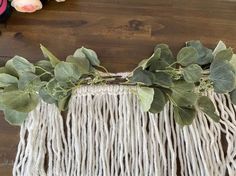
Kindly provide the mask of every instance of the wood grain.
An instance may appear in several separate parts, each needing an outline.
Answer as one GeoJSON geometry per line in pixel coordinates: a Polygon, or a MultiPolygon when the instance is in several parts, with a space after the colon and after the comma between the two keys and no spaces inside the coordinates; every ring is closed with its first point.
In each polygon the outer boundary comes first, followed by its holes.
{"type": "MultiPolygon", "coordinates": [[[[34,62],[42,58],[39,48],[39,44],[42,43],[55,53],[59,58],[63,59],[68,55],[72,54],[77,47],[85,46],[93,49],[97,52],[102,63],[109,71],[114,72],[129,71],[133,69],[139,61],[151,55],[154,46],[158,43],[168,43],[175,52],[183,45],[185,41],[193,39],[199,39],[205,44],[210,47],[214,47],[218,40],[223,40],[230,46],[236,48],[236,2],[232,1],[198,0],[199,1],[187,0],[169,0],[163,1],[149,0],[68,0],[64,3],[58,3],[51,1],[46,5],[44,9],[33,14],[26,14],[14,12],[6,24],[0,25],[0,65],[4,64],[6,60],[15,55],[15,54],[23,56],[34,62]]],[[[0,114],[0,176],[6,176],[11,175],[12,164],[15,156],[18,139],[19,128],[10,126],[5,122],[2,114],[0,114]]]]}

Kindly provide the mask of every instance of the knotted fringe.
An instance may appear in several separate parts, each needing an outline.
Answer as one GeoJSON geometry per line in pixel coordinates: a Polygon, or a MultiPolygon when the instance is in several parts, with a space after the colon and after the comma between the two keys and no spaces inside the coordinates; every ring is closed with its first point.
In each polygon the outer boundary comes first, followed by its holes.
{"type": "Polygon", "coordinates": [[[175,124],[172,107],[168,104],[163,111],[159,114],[144,113],[141,109],[136,96],[131,93],[128,87],[122,86],[107,86],[87,86],[80,88],[72,98],[70,103],[67,117],[64,120],[55,106],[42,103],[35,111],[31,113],[27,121],[22,125],[20,133],[20,141],[13,171],[13,176],[173,176],[177,175],[186,176],[223,176],[227,175],[232,176],[236,176],[236,120],[235,118],[236,106],[231,105],[230,100],[228,96],[209,93],[208,95],[213,101],[221,117],[220,123],[215,123],[200,112],[192,125],[182,128],[175,124]]]}

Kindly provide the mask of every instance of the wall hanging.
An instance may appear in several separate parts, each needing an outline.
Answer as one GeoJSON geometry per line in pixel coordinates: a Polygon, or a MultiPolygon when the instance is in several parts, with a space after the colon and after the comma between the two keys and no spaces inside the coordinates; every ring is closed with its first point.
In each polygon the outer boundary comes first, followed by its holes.
{"type": "Polygon", "coordinates": [[[214,50],[209,49],[202,45],[200,41],[188,41],[175,58],[167,44],[158,44],[154,49],[152,56],[142,61],[132,72],[114,74],[110,73],[101,65],[96,53],[90,49],[81,47],[63,61],[59,59],[41,44],[41,49],[46,59],[33,64],[20,56],[16,56],[6,62],[5,66],[0,68],[0,107],[4,112],[6,120],[13,125],[21,125],[20,140],[13,170],[13,176],[83,176],[100,175],[104,176],[123,175],[162,175],[170,176],[179,175],[194,176],[205,175],[209,176],[236,175],[236,121],[235,117],[236,107],[236,58],[232,48],[227,48],[223,41],[219,42],[214,50]]]}

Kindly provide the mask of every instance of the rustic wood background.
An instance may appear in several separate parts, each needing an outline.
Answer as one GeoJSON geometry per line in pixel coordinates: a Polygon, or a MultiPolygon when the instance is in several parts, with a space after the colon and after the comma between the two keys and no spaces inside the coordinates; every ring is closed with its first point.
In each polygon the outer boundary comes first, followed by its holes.
{"type": "MultiPolygon", "coordinates": [[[[199,39],[205,44],[210,47],[214,47],[219,40],[223,40],[230,46],[236,48],[236,0],[223,0],[219,1],[213,0],[164,0],[160,1],[156,0],[68,0],[64,3],[57,3],[51,0],[44,8],[44,9],[33,14],[25,14],[14,12],[9,20],[4,24],[0,25],[0,65],[4,64],[6,60],[17,54],[25,57],[33,61],[38,60],[42,58],[39,48],[40,42],[46,46],[62,59],[73,53],[75,49],[84,46],[94,49],[97,52],[102,63],[109,71],[114,72],[128,71],[133,69],[140,60],[148,57],[151,53],[155,44],[162,42],[167,43],[175,52],[183,45],[185,41],[193,39],[199,39]]],[[[19,128],[10,126],[5,122],[2,114],[0,114],[0,176],[10,176],[17,148],[19,128]]]]}

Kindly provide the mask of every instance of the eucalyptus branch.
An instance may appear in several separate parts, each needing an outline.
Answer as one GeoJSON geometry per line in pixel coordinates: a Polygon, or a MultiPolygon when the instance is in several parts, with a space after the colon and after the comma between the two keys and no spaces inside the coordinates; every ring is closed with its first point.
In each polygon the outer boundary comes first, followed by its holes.
{"type": "Polygon", "coordinates": [[[50,104],[54,103],[62,111],[67,109],[69,99],[74,91],[82,86],[99,85],[120,85],[134,88],[132,92],[139,98],[144,111],[148,111],[152,113],[158,113],[162,111],[169,100],[174,106],[174,115],[176,122],[182,126],[191,124],[194,119],[196,112],[200,110],[215,121],[219,121],[220,117],[215,114],[215,109],[214,105],[208,97],[204,96],[205,92],[212,91],[225,94],[229,93],[232,103],[236,104],[236,63],[234,54],[231,48],[227,48],[221,41],[214,51],[202,45],[200,41],[188,41],[185,46],[178,53],[175,58],[167,44],[158,44],[155,48],[155,50],[151,57],[140,62],[138,66],[126,77],[119,76],[110,74],[106,68],[101,65],[96,53],[92,50],[83,47],[76,50],[73,56],[67,57],[66,61],[61,61],[46,48],[41,45],[42,51],[47,60],[43,60],[34,65],[22,57],[16,56],[7,62],[5,66],[0,68],[0,80],[1,100],[0,109],[6,110],[13,113],[5,114],[7,121],[12,124],[18,125],[26,119],[29,112],[36,108],[41,99],[50,104]],[[104,72],[98,70],[100,67],[104,72]],[[16,116],[12,118],[12,114],[16,116]]]}

